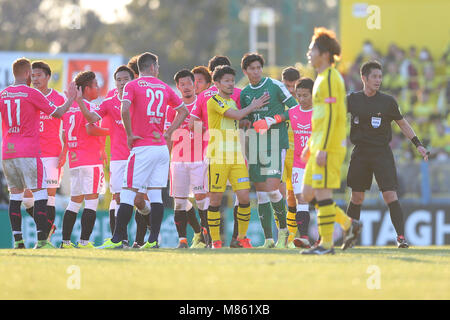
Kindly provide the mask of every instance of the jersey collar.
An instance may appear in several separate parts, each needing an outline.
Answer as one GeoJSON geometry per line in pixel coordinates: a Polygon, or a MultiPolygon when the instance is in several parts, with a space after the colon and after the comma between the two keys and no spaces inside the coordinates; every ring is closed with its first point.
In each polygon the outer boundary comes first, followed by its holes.
{"type": "Polygon", "coordinates": [[[268,77],[263,77],[259,83],[255,86],[253,86],[250,84],[249,84],[251,89],[258,89],[262,87],[265,83],[267,81],[268,77]]]}
{"type": "Polygon", "coordinates": [[[303,109],[301,105],[299,104],[298,106],[300,111],[303,112],[308,113],[306,112],[310,112],[314,109],[312,108],[308,110],[303,109]]]}

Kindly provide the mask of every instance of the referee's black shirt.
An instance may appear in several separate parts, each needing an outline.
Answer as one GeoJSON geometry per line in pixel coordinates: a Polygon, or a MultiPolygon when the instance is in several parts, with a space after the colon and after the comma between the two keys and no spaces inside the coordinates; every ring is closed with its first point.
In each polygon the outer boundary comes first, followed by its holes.
{"type": "Polygon", "coordinates": [[[358,91],[347,96],[348,112],[351,113],[351,124],[350,141],[357,147],[387,147],[392,138],[391,122],[394,120],[401,120],[403,117],[399,110],[398,104],[392,96],[383,93],[379,91],[373,96],[369,97],[362,91],[358,91]]]}

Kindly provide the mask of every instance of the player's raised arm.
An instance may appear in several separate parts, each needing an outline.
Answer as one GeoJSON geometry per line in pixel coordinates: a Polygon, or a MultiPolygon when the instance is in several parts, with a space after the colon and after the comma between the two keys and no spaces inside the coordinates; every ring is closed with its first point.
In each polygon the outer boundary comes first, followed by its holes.
{"type": "Polygon", "coordinates": [[[177,114],[173,121],[171,125],[164,134],[166,141],[170,141],[170,138],[172,134],[184,121],[189,114],[189,111],[185,105],[183,103],[183,105],[176,109],[177,113],[177,114]]]}
{"type": "Polygon", "coordinates": [[[227,110],[224,114],[224,116],[235,120],[240,120],[244,118],[249,114],[254,111],[268,104],[270,99],[270,95],[266,93],[260,97],[256,99],[255,97],[252,102],[248,107],[238,110],[231,109],[227,110]]]}
{"type": "Polygon", "coordinates": [[[289,120],[289,113],[290,112],[286,111],[282,114],[278,114],[273,117],[266,117],[263,119],[257,121],[253,124],[255,131],[262,134],[269,130],[270,127],[275,124],[280,123],[284,121],[289,120]]]}
{"type": "Polygon", "coordinates": [[[93,136],[106,136],[110,134],[110,132],[108,128],[103,128],[96,125],[92,123],[90,123],[86,125],[86,128],[88,135],[93,136]]]}
{"type": "Polygon", "coordinates": [[[91,124],[92,124],[101,120],[101,117],[95,112],[90,111],[86,106],[82,98],[81,100],[77,100],[77,104],[78,104],[83,115],[87,121],[91,124]]]}
{"type": "Polygon", "coordinates": [[[58,107],[51,115],[52,117],[57,118],[61,118],[67,111],[73,103],[74,101],[78,101],[77,102],[81,99],[82,101],[82,92],[80,87],[78,90],[74,81],[72,81],[69,86],[68,90],[65,93],[67,97],[67,101],[61,106],[58,107]]]}

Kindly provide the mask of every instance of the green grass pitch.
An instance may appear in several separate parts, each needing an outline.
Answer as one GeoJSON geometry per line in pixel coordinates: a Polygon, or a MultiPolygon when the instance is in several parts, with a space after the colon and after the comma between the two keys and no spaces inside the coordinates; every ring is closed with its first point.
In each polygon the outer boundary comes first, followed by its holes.
{"type": "Polygon", "coordinates": [[[301,256],[298,250],[276,249],[267,250],[257,249],[186,250],[162,249],[151,251],[129,250],[125,251],[85,250],[0,250],[0,299],[221,299],[273,299],[277,300],[330,299],[450,299],[450,246],[442,247],[420,247],[401,250],[393,247],[357,247],[344,252],[337,248],[335,256],[301,256]]]}

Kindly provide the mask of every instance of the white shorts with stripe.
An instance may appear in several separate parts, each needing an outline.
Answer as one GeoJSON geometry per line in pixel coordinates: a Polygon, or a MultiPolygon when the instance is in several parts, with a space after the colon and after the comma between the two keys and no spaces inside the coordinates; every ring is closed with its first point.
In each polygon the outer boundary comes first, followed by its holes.
{"type": "Polygon", "coordinates": [[[122,189],[123,181],[125,172],[127,165],[127,160],[115,160],[110,162],[110,181],[109,185],[110,191],[112,194],[119,193],[122,189]]]}
{"type": "Polygon", "coordinates": [[[292,175],[291,182],[292,180],[293,191],[295,195],[302,193],[303,187],[303,178],[305,171],[305,169],[296,167],[293,167],[292,170],[292,175]]]}
{"type": "Polygon", "coordinates": [[[204,187],[205,163],[203,162],[172,162],[170,165],[170,196],[173,197],[185,198],[190,197],[194,194],[202,194],[207,192],[204,187]]]}
{"type": "Polygon", "coordinates": [[[92,166],[82,166],[74,168],[70,168],[70,176],[71,192],[71,196],[87,195],[92,194],[105,194],[105,181],[103,169],[103,165],[94,165],[92,166]]]}
{"type": "Polygon", "coordinates": [[[8,186],[9,191],[13,188],[21,190],[28,189],[32,190],[36,189],[47,188],[43,163],[41,158],[37,157],[38,158],[25,158],[3,159],[2,163],[3,170],[8,186]]]}
{"type": "Polygon", "coordinates": [[[146,193],[148,188],[165,188],[167,185],[169,170],[170,157],[168,149],[166,145],[160,146],[145,146],[135,147],[131,150],[130,155],[127,161],[127,166],[123,180],[123,187],[137,189],[139,192],[146,193]]]}
{"type": "Polygon", "coordinates": [[[45,172],[47,188],[59,188],[60,186],[61,179],[63,174],[63,168],[57,168],[59,158],[57,157],[45,157],[40,159],[42,159],[42,160],[45,172]]]}

